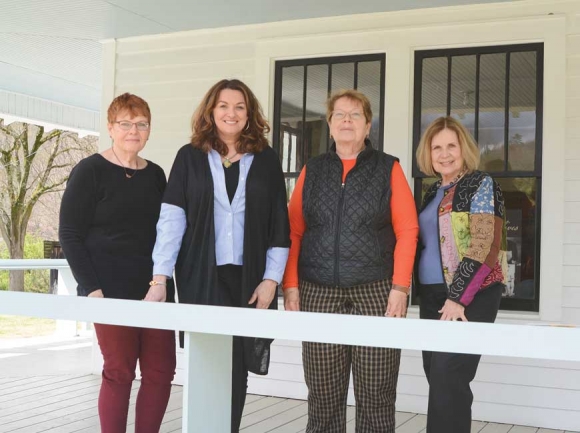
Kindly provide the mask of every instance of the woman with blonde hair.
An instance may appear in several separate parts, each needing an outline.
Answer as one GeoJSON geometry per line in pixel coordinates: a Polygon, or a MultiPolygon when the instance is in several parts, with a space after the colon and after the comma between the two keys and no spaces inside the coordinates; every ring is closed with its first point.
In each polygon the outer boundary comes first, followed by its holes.
{"type": "MultiPolygon", "coordinates": [[[[265,135],[269,129],[257,98],[243,82],[235,79],[219,81],[206,93],[193,117],[191,141],[177,152],[164,197],[157,229],[157,240],[153,254],[155,285],[162,293],[174,270],[179,300],[183,303],[266,309],[277,309],[276,289],[282,278],[290,244],[285,182],[279,158],[269,145],[265,135]]],[[[262,375],[268,372],[271,339],[233,337],[231,432],[238,432],[246,396],[248,371],[262,375]]]]}
{"type": "MultiPolygon", "coordinates": [[[[416,155],[419,168],[425,174],[439,178],[425,194],[419,213],[420,243],[415,275],[420,301],[420,317],[424,319],[494,323],[505,286],[507,265],[506,256],[505,209],[500,186],[488,174],[477,170],[479,163],[479,149],[464,126],[453,117],[440,117],[430,124],[422,136],[416,155]]],[[[469,385],[476,373],[480,355],[435,352],[423,351],[423,364],[429,387],[427,433],[469,433],[471,428],[471,405],[474,398],[469,385]]]]}

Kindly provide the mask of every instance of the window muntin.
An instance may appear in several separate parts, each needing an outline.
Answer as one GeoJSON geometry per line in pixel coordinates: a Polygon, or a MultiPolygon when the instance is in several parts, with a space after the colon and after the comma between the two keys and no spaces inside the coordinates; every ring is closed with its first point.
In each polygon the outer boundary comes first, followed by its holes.
{"type": "Polygon", "coordinates": [[[371,142],[375,148],[382,149],[383,143],[384,96],[385,86],[385,54],[370,54],[366,55],[280,61],[276,62],[275,73],[275,101],[274,105],[273,142],[274,147],[279,153],[287,181],[287,190],[290,195],[300,171],[309,159],[326,152],[330,145],[329,131],[326,119],[326,100],[331,93],[343,89],[356,89],[362,92],[369,98],[373,112],[370,135],[371,142]]]}
{"type": "MultiPolygon", "coordinates": [[[[508,285],[501,305],[502,309],[539,311],[539,273],[541,164],[543,57],[543,43],[505,46],[421,51],[415,52],[415,85],[413,131],[413,143],[416,150],[421,135],[431,121],[442,115],[450,115],[461,121],[472,134],[478,143],[481,153],[480,169],[489,172],[501,185],[506,203],[508,238],[508,285]]],[[[418,170],[415,160],[413,171],[415,182],[415,197],[419,200],[433,181],[418,170]]]]}

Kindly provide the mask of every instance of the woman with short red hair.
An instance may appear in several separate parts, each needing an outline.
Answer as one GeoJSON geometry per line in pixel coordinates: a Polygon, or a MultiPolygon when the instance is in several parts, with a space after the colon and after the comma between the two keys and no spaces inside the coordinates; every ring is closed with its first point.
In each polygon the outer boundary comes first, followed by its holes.
{"type": "MultiPolygon", "coordinates": [[[[149,280],[153,267],[151,256],[156,237],[156,225],[166,184],[165,174],[159,166],[139,156],[150,135],[151,114],[147,102],[135,95],[125,93],[114,99],[108,110],[108,129],[113,145],[102,152],[83,159],[72,170],[61,204],[59,233],[62,247],[78,284],[78,294],[82,296],[163,302],[174,302],[174,289],[170,284],[160,297],[156,286],[149,289],[149,280]]],[[[117,433],[126,431],[130,393],[138,360],[141,372],[141,383],[136,404],[135,431],[139,433],[158,433],[165,412],[175,371],[175,335],[172,331],[100,324],[94,324],[104,361],[103,376],[98,405],[102,433],[117,433]]]]}

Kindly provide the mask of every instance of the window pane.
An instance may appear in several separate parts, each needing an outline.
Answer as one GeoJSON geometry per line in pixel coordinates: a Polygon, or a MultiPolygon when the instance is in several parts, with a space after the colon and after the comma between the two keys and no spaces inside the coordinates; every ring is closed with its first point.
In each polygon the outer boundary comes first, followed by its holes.
{"type": "Polygon", "coordinates": [[[331,65],[332,70],[331,83],[331,91],[332,93],[339,90],[346,89],[352,89],[354,86],[354,62],[348,63],[340,63],[331,65]]]}
{"type": "Polygon", "coordinates": [[[445,116],[447,112],[447,86],[448,62],[447,57],[440,57],[436,58],[423,59],[422,78],[421,107],[421,135],[430,123],[437,118],[441,116],[445,116]]]}
{"type": "Polygon", "coordinates": [[[297,177],[293,177],[291,178],[287,177],[286,179],[285,177],[287,196],[287,200],[289,201],[291,197],[293,191],[295,187],[297,181],[297,177]]]}
{"type": "Polygon", "coordinates": [[[305,60],[303,65],[297,60],[277,62],[276,74],[275,111],[278,117],[273,123],[275,127],[273,143],[279,152],[284,171],[292,177],[298,174],[309,159],[324,153],[329,149],[329,132],[326,120],[326,100],[331,92],[343,89],[353,89],[355,85],[355,70],[357,74],[357,86],[369,97],[373,111],[373,119],[371,119],[371,137],[376,148],[383,149],[379,139],[382,134],[381,94],[384,84],[381,80],[381,75],[384,75],[384,55],[367,55],[363,56],[351,56],[332,61],[326,58],[305,60]]]}
{"type": "Polygon", "coordinates": [[[282,159],[284,172],[292,172],[301,170],[303,163],[303,153],[302,130],[303,108],[304,80],[304,66],[282,68],[282,84],[280,130],[280,138],[282,159]]]}
{"type": "Polygon", "coordinates": [[[439,180],[439,178],[435,177],[429,177],[425,178],[421,178],[418,187],[415,192],[415,196],[419,196],[420,198],[419,205],[421,204],[424,198],[426,193],[431,187],[435,182],[439,180]]]}
{"type": "MultiPolygon", "coordinates": [[[[505,197],[508,243],[507,248],[508,268],[506,274],[508,282],[501,304],[501,309],[532,311],[539,311],[539,282],[540,214],[538,199],[541,188],[541,162],[536,147],[541,145],[536,124],[541,124],[541,70],[537,66],[538,56],[542,56],[543,44],[527,44],[521,48],[513,46],[432,50],[415,53],[417,72],[415,86],[421,86],[420,102],[414,108],[414,130],[423,132],[430,122],[447,111],[471,131],[477,126],[475,133],[481,153],[480,169],[492,173],[501,186],[505,197]],[[447,81],[451,87],[447,94],[447,81]]],[[[434,179],[422,178],[415,164],[415,195],[417,202],[421,199],[434,179]]]]}
{"type": "Polygon", "coordinates": [[[297,171],[297,162],[298,132],[297,130],[286,125],[282,125],[281,130],[282,128],[282,165],[284,172],[289,173],[293,173],[297,171]]]}
{"type": "Polygon", "coordinates": [[[505,130],[505,107],[506,103],[505,96],[506,53],[481,55],[480,62],[479,105],[479,131],[478,142],[481,154],[480,168],[485,171],[494,172],[501,172],[505,170],[504,164],[505,158],[504,150],[505,130]]]}
{"type": "Polygon", "coordinates": [[[380,84],[380,71],[381,65],[379,61],[374,61],[372,62],[362,62],[358,63],[358,77],[357,90],[358,90],[366,95],[370,101],[373,114],[373,117],[371,123],[370,140],[374,148],[379,148],[380,119],[380,84]]]}
{"type": "Polygon", "coordinates": [[[536,52],[531,52],[511,53],[510,64],[510,84],[509,99],[510,103],[509,118],[509,136],[508,169],[520,171],[529,170],[534,170],[535,162],[536,112],[536,52]]]}
{"type": "Polygon", "coordinates": [[[305,136],[305,147],[307,149],[307,158],[309,159],[319,155],[327,151],[327,145],[328,129],[326,119],[326,115],[325,102],[327,98],[328,88],[328,65],[313,65],[307,67],[307,86],[305,136]]]}
{"type": "Polygon", "coordinates": [[[474,136],[475,118],[475,100],[476,78],[476,55],[468,56],[456,56],[452,57],[451,74],[451,100],[450,115],[457,119],[468,129],[472,136],[474,136]]]}
{"type": "Polygon", "coordinates": [[[535,258],[536,244],[536,198],[537,190],[535,178],[496,178],[502,190],[506,206],[507,251],[508,267],[508,279],[504,296],[508,298],[535,299],[535,272],[536,262],[535,258]]]}

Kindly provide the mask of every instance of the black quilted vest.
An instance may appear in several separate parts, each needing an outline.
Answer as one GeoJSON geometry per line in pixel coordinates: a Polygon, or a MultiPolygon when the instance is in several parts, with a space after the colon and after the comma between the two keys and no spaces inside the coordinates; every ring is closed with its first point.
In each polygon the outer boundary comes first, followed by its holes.
{"type": "Polygon", "coordinates": [[[303,212],[306,228],[302,241],[299,263],[299,275],[301,279],[317,284],[341,287],[348,287],[391,278],[393,271],[393,254],[396,241],[391,221],[390,203],[391,193],[390,179],[393,164],[396,158],[373,149],[367,140],[365,149],[359,154],[356,164],[347,175],[344,186],[342,182],[343,165],[336,153],[334,143],[330,152],[308,161],[303,191],[303,212]]]}

